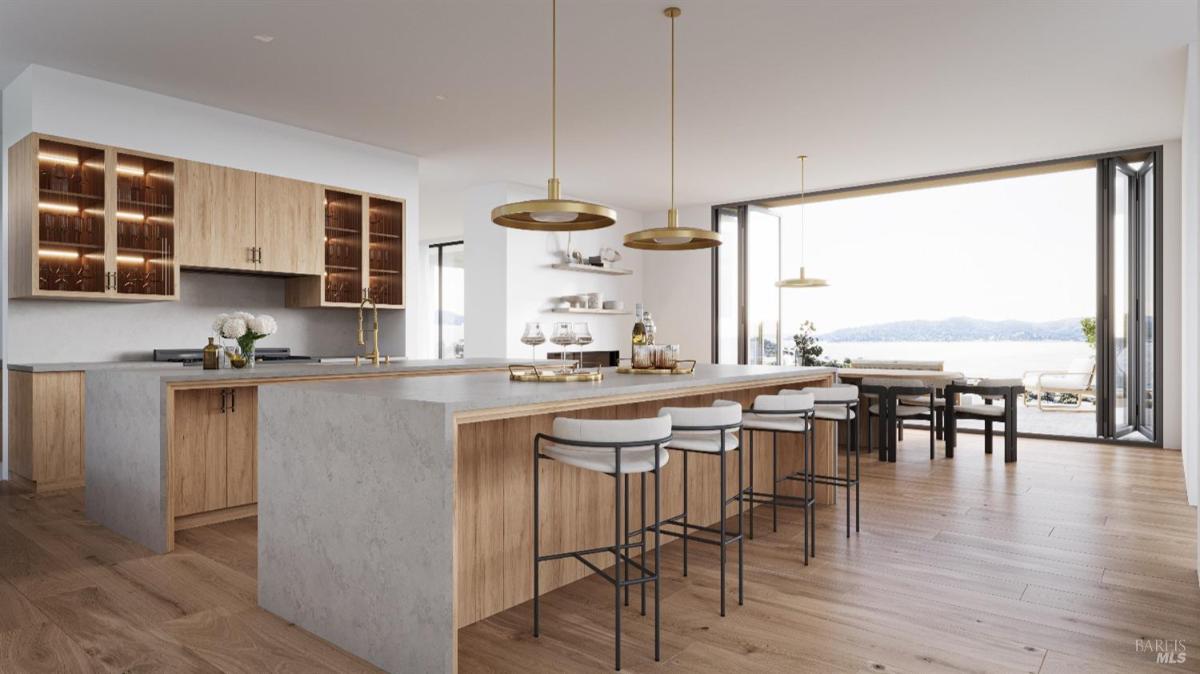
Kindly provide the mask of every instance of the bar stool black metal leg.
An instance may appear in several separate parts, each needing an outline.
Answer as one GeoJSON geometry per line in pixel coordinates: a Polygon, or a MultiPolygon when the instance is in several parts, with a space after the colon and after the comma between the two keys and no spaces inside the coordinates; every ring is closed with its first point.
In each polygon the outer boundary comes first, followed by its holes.
{"type": "Polygon", "coordinates": [[[748,461],[749,467],[749,482],[750,504],[748,512],[749,528],[749,539],[753,539],[754,535],[755,500],[754,491],[754,477],[755,473],[754,468],[754,453],[755,431],[749,432],[749,454],[748,461]]]}
{"type": "MultiPolygon", "coordinates": [[[[852,423],[849,419],[849,415],[847,415],[847,434],[845,471],[846,489],[845,495],[846,507],[846,537],[850,538],[850,519],[851,515],[850,496],[851,484],[850,461],[851,448],[850,443],[850,438],[851,432],[849,427],[852,423]]],[[[835,432],[838,428],[837,422],[834,422],[835,432]]]]}
{"type": "Polygon", "coordinates": [[[661,576],[660,557],[661,545],[659,524],[661,520],[660,512],[661,478],[659,458],[659,446],[655,445],[655,460],[654,471],[655,479],[654,520],[655,524],[654,533],[654,586],[655,640],[655,651],[654,658],[656,662],[660,660],[660,594],[661,576]]]}
{"type": "Polygon", "coordinates": [[[540,602],[539,597],[539,558],[540,554],[539,543],[539,515],[540,509],[539,486],[539,469],[540,465],[538,441],[536,437],[533,444],[534,450],[533,455],[534,491],[533,498],[534,502],[533,515],[533,550],[534,554],[533,573],[533,635],[536,639],[539,635],[540,602]]]}
{"type": "MultiPolygon", "coordinates": [[[[641,522],[640,535],[641,551],[640,558],[641,570],[640,577],[644,579],[647,575],[646,568],[647,557],[646,552],[646,533],[647,529],[646,518],[646,472],[640,473],[640,512],[641,522]]],[[[645,617],[647,604],[646,583],[643,581],[640,585],[641,593],[641,615],[645,617]]]]}
{"type": "Polygon", "coordinates": [[[805,516],[810,518],[811,526],[809,530],[811,534],[811,556],[816,557],[815,547],[816,537],[815,504],[815,422],[810,418],[808,431],[805,441],[807,453],[805,464],[807,475],[808,492],[806,501],[805,516]]]}
{"type": "Polygon", "coordinates": [[[773,532],[777,532],[778,494],[777,432],[772,432],[772,528],[773,532]]]}
{"type": "Polygon", "coordinates": [[[624,580],[623,567],[625,566],[622,560],[623,555],[621,525],[622,485],[620,459],[620,450],[615,448],[616,456],[616,469],[614,473],[614,552],[615,556],[614,573],[615,578],[614,589],[614,630],[615,652],[615,668],[618,672],[621,667],[621,600],[622,588],[624,580]]]}
{"type": "Polygon", "coordinates": [[[861,473],[860,460],[859,431],[857,422],[851,427],[851,442],[854,446],[855,474],[855,530],[857,533],[860,529],[861,506],[860,505],[861,473]]]}
{"type": "Polygon", "coordinates": [[[984,422],[985,428],[985,454],[989,455],[993,453],[993,422],[989,420],[984,422]]]}
{"type": "Polygon", "coordinates": [[[739,521],[738,536],[738,589],[739,593],[738,600],[739,605],[744,605],[744,567],[743,563],[744,553],[744,530],[743,511],[744,495],[742,443],[742,433],[739,428],[737,453],[738,469],[738,517],[739,521]]]}
{"type": "Polygon", "coordinates": [[[719,458],[720,464],[719,476],[720,482],[719,494],[720,498],[720,560],[720,616],[725,617],[726,601],[726,560],[727,556],[726,525],[726,501],[725,497],[727,481],[726,479],[727,457],[725,453],[724,431],[720,431],[721,437],[719,458]]]}
{"type": "MultiPolygon", "coordinates": [[[[624,489],[624,522],[625,534],[624,541],[627,546],[630,542],[629,483],[629,474],[623,475],[624,489]]],[[[628,557],[628,551],[622,548],[623,553],[620,559],[623,559],[624,569],[624,575],[628,579],[630,575],[630,561],[628,557]]],[[[625,585],[624,592],[624,605],[629,607],[629,587],[625,585]]]]}
{"type": "MultiPolygon", "coordinates": [[[[688,521],[689,523],[688,512],[689,492],[688,485],[689,481],[688,472],[689,458],[690,452],[684,450],[683,455],[683,472],[682,485],[683,507],[683,530],[685,534],[689,534],[688,521]]],[[[683,551],[683,576],[687,578],[688,572],[688,536],[684,535],[682,543],[683,551]]]]}

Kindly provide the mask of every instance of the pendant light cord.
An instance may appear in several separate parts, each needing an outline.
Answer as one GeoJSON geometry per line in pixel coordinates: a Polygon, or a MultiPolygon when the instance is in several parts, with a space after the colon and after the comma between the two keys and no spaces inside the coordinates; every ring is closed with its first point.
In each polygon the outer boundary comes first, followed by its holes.
{"type": "Polygon", "coordinates": [[[800,210],[801,230],[801,268],[803,269],[805,265],[806,235],[806,221],[805,217],[806,205],[805,192],[806,194],[805,181],[805,162],[806,156],[800,156],[801,170],[801,206],[800,210]]]}
{"type": "Polygon", "coordinates": [[[557,108],[557,68],[556,64],[557,44],[557,0],[552,0],[552,178],[557,178],[556,165],[556,130],[557,108]]]}
{"type": "Polygon", "coordinates": [[[671,56],[670,60],[671,80],[670,109],[671,175],[670,173],[671,185],[671,191],[670,195],[671,209],[675,210],[675,101],[676,95],[675,72],[675,16],[671,16],[671,56]]]}

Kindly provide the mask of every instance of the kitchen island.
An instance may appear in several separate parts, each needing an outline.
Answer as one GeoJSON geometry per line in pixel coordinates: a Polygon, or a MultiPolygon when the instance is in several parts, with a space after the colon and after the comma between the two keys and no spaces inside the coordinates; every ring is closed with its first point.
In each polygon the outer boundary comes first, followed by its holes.
{"type": "MultiPolygon", "coordinates": [[[[703,364],[688,376],[622,375],[608,369],[602,382],[557,384],[512,382],[505,373],[465,364],[468,374],[417,368],[416,372],[340,370],[341,366],[275,366],[220,379],[226,373],[101,372],[88,377],[88,410],[87,516],[159,551],[170,549],[174,527],[172,491],[177,487],[175,397],[194,388],[256,382],[256,489],[259,541],[259,602],[264,608],[390,671],[452,671],[455,667],[457,629],[531,598],[532,441],[536,432],[549,430],[554,417],[624,418],[654,416],[662,405],[706,405],[721,397],[749,405],[755,396],[788,387],[830,384],[833,369],[703,364]]],[[[543,539],[548,548],[580,548],[603,543],[612,532],[611,481],[553,464],[542,467],[543,539]]],[[[587,568],[563,561],[542,568],[542,588],[547,592],[587,575],[587,568]]],[[[662,512],[677,513],[681,502],[680,466],[669,463],[663,474],[662,512]]],[[[694,462],[689,485],[695,495],[716,491],[717,462],[694,462]]],[[[820,424],[815,451],[818,471],[834,471],[832,427],[820,424]]],[[[770,440],[756,444],[755,479],[762,490],[770,487],[770,440]]],[[[695,497],[691,503],[692,521],[713,523],[722,515],[714,500],[695,497]]],[[[799,468],[801,453],[780,438],[780,474],[799,468]]],[[[832,500],[829,489],[819,491],[818,500],[832,500]]]]}

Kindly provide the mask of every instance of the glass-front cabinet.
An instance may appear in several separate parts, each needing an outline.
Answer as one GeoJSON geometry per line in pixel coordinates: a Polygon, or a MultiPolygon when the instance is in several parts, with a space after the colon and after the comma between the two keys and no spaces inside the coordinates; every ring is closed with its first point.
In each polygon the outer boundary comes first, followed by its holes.
{"type": "Polygon", "coordinates": [[[174,165],[172,161],[118,152],[115,169],[117,187],[116,192],[116,292],[128,296],[159,296],[170,297],[176,295],[178,267],[175,257],[175,206],[174,165]]]}
{"type": "Polygon", "coordinates": [[[379,305],[400,307],[404,306],[403,286],[404,256],[404,202],[369,195],[369,251],[368,255],[369,283],[367,287],[367,296],[379,305]]]}
{"type": "Polygon", "coordinates": [[[32,134],[10,148],[10,297],[26,298],[178,300],[178,268],[174,254],[174,161],[134,154],[103,146],[32,134]]]}
{"type": "Polygon", "coordinates": [[[321,277],[301,276],[287,279],[286,303],[290,307],[356,307],[368,297],[382,309],[399,309],[404,307],[404,238],[405,200],[334,188],[324,188],[323,195],[324,229],[323,248],[324,270],[321,277]]]}

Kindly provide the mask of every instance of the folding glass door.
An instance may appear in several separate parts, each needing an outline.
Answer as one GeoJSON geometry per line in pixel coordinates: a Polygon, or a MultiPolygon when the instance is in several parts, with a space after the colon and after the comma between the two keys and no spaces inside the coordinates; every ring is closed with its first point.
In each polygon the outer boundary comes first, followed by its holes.
{"type": "Polygon", "coordinates": [[[1155,321],[1160,312],[1157,262],[1160,258],[1160,181],[1156,179],[1161,152],[1151,151],[1134,161],[1116,157],[1101,160],[1098,263],[1097,372],[1097,436],[1104,438],[1123,438],[1154,441],[1159,423],[1156,395],[1161,379],[1161,368],[1158,361],[1158,336],[1155,321]]]}

